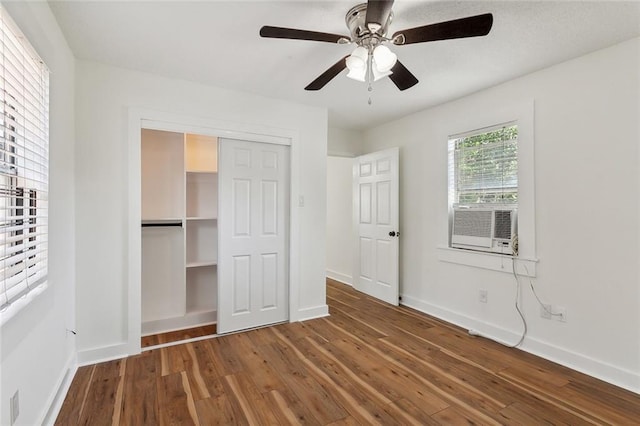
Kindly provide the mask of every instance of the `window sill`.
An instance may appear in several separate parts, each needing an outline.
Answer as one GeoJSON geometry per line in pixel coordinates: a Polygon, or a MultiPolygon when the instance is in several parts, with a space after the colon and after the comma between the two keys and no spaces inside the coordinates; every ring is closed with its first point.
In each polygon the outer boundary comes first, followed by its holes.
{"type": "MultiPolygon", "coordinates": [[[[439,261],[502,272],[511,274],[513,273],[512,264],[512,257],[510,256],[493,253],[489,253],[446,247],[437,247],[439,261]]],[[[536,277],[536,267],[538,260],[519,257],[516,257],[516,270],[519,276],[536,277]]]]}
{"type": "Polygon", "coordinates": [[[19,299],[14,302],[10,305],[4,310],[0,312],[0,327],[4,326],[8,322],[15,316],[23,309],[27,307],[32,301],[38,297],[48,289],[48,281],[46,281],[41,284],[19,299]]]}

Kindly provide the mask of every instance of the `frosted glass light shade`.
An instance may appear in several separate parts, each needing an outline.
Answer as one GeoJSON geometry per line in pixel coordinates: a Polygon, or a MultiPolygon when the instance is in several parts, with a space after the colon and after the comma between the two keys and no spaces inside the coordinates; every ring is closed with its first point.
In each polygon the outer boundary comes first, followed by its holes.
{"type": "Polygon", "coordinates": [[[358,81],[365,82],[366,72],[366,67],[361,67],[363,68],[358,68],[350,69],[347,75],[347,77],[358,81]]]}
{"type": "Polygon", "coordinates": [[[372,67],[373,80],[376,81],[380,79],[390,75],[394,73],[393,72],[389,70],[382,72],[379,71],[377,67],[374,64],[372,67]]]}
{"type": "Polygon", "coordinates": [[[368,52],[366,48],[359,46],[352,53],[346,60],[346,65],[349,70],[362,69],[366,69],[366,65],[368,57],[368,52]]]}
{"type": "Polygon", "coordinates": [[[397,61],[397,55],[394,53],[387,47],[383,45],[378,45],[373,52],[373,59],[375,64],[375,68],[382,73],[390,71],[397,61]]]}

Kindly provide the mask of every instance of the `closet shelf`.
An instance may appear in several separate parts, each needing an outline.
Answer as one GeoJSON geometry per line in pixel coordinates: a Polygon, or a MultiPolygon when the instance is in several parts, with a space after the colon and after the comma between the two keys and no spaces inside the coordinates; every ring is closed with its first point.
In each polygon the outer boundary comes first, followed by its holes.
{"type": "Polygon", "coordinates": [[[205,170],[186,170],[186,173],[189,174],[205,174],[214,175],[218,173],[217,171],[205,170]]]}
{"type": "Polygon", "coordinates": [[[186,217],[186,220],[189,221],[213,221],[217,220],[217,217],[211,216],[193,216],[189,217],[186,217]]]}
{"type": "Polygon", "coordinates": [[[209,261],[203,261],[187,262],[186,265],[187,268],[193,268],[210,266],[214,266],[218,265],[216,260],[211,260],[209,261]]]}

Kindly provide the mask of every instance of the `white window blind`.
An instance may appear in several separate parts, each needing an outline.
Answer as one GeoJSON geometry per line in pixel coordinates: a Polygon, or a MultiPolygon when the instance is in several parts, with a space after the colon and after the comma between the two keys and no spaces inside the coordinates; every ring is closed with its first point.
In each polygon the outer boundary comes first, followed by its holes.
{"type": "Polygon", "coordinates": [[[511,123],[506,125],[485,129],[462,135],[453,136],[449,138],[449,200],[451,205],[488,204],[509,204],[516,205],[518,197],[518,130],[517,125],[511,123]]]}
{"type": "Polygon", "coordinates": [[[49,73],[47,68],[4,9],[0,7],[1,56],[0,83],[0,102],[2,106],[0,150],[0,277],[2,281],[0,289],[0,310],[4,311],[7,307],[45,282],[47,277],[48,223],[48,153],[49,131],[49,73]]]}

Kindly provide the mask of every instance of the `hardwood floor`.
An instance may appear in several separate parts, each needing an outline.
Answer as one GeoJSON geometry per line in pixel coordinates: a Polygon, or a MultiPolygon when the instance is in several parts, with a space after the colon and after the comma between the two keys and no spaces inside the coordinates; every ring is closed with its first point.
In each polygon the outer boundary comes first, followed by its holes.
{"type": "Polygon", "coordinates": [[[402,425],[501,424],[613,424],[624,425],[637,424],[640,417],[640,396],[520,351],[506,348],[485,339],[468,336],[466,331],[407,308],[387,306],[329,279],[327,292],[331,316],[300,323],[287,324],[148,351],[128,358],[79,368],[55,424],[62,425],[193,425],[235,424],[246,425],[281,424],[341,425],[396,424],[402,425]]]}
{"type": "Polygon", "coordinates": [[[162,344],[176,342],[190,339],[198,337],[216,335],[216,324],[203,326],[163,333],[141,337],[141,348],[145,348],[162,344]]]}

